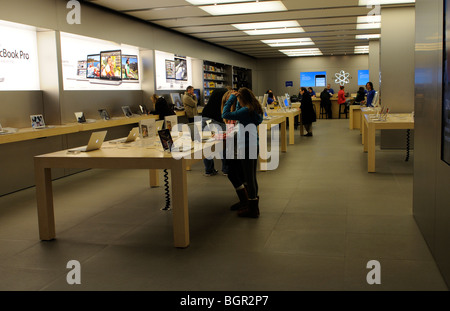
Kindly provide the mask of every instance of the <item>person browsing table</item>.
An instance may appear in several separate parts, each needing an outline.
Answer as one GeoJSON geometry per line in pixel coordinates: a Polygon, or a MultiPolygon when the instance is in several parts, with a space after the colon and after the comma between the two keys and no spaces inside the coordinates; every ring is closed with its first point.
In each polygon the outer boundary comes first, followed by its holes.
{"type": "Polygon", "coordinates": [[[241,203],[238,212],[238,216],[243,217],[258,218],[260,214],[257,177],[257,168],[259,140],[257,126],[263,122],[263,113],[261,105],[250,89],[244,87],[239,89],[237,92],[233,90],[223,109],[222,118],[228,120],[236,120],[239,126],[236,149],[238,154],[228,160],[229,154],[227,151],[227,157],[229,164],[229,172],[228,177],[235,189],[241,203]],[[236,111],[231,111],[231,107],[236,100],[236,111]]]}

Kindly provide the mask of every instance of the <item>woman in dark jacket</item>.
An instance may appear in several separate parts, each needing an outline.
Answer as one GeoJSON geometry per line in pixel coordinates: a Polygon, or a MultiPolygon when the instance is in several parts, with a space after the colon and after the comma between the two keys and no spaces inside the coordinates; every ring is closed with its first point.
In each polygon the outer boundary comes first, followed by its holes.
{"type": "Polygon", "coordinates": [[[357,95],[355,99],[355,103],[356,105],[360,105],[361,103],[365,101],[366,92],[364,88],[362,87],[360,87],[357,93],[357,95]]]}
{"type": "Polygon", "coordinates": [[[151,114],[159,116],[159,120],[164,120],[166,115],[167,116],[174,115],[176,114],[172,107],[168,104],[164,97],[158,97],[155,101],[154,106],[155,104],[155,110],[151,112],[151,114]]]}
{"type": "Polygon", "coordinates": [[[331,104],[332,106],[331,99],[331,94],[327,91],[329,90],[325,88],[321,93],[320,95],[321,103],[321,108],[322,106],[325,110],[327,117],[327,119],[331,119],[332,117],[332,113],[331,104]]]}
{"type": "MultiPolygon", "coordinates": [[[[225,94],[228,90],[224,88],[214,90],[209,99],[202,112],[202,130],[206,127],[208,119],[214,123],[219,124],[225,131],[225,123],[222,117],[222,99],[225,94]]],[[[205,173],[204,176],[208,177],[216,175],[218,172],[214,166],[214,159],[204,158],[205,173]]],[[[222,160],[222,172],[224,175],[228,175],[228,166],[224,156],[222,160]]]]}
{"type": "Polygon", "coordinates": [[[313,136],[312,131],[312,123],[316,121],[316,114],[314,110],[312,101],[311,96],[305,87],[302,87],[300,92],[302,96],[301,104],[301,108],[302,114],[301,116],[302,122],[307,132],[308,133],[303,136],[313,136]]]}

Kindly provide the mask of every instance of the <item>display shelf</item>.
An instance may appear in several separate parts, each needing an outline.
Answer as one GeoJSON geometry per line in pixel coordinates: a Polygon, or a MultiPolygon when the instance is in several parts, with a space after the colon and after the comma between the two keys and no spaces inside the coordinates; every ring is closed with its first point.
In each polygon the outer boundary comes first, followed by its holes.
{"type": "Polygon", "coordinates": [[[108,128],[137,123],[145,119],[157,119],[158,115],[141,115],[143,116],[128,117],[130,118],[124,117],[111,118],[111,120],[96,120],[95,122],[87,123],[70,123],[62,125],[56,125],[54,126],[50,125],[46,128],[41,129],[25,128],[18,129],[18,131],[13,133],[1,135],[0,138],[0,144],[12,143],[17,142],[62,135],[70,134],[79,132],[95,130],[108,128]]]}
{"type": "Polygon", "coordinates": [[[208,101],[211,94],[215,89],[224,88],[227,86],[231,85],[231,66],[219,63],[208,61],[203,61],[203,88],[204,102],[206,105],[208,101]]]}
{"type": "Polygon", "coordinates": [[[232,86],[235,90],[236,89],[243,87],[248,87],[246,88],[252,89],[252,73],[251,69],[241,68],[242,67],[233,66],[232,69],[232,86]]]}

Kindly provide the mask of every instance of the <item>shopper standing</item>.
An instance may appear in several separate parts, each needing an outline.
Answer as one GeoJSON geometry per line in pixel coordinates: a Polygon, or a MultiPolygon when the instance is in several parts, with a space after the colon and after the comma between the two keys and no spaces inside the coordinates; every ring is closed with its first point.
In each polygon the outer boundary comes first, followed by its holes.
{"type": "Polygon", "coordinates": [[[372,82],[368,82],[366,85],[367,92],[368,90],[367,97],[366,106],[369,107],[373,107],[373,102],[376,92],[373,88],[373,84],[372,82]]]}
{"type": "Polygon", "coordinates": [[[320,93],[321,105],[324,108],[328,119],[332,119],[332,113],[331,104],[332,106],[331,99],[331,95],[326,88],[320,93]]]}
{"type": "Polygon", "coordinates": [[[300,91],[301,95],[302,95],[301,106],[301,115],[302,123],[304,126],[307,132],[308,133],[303,136],[313,136],[312,129],[312,123],[316,121],[316,113],[315,113],[310,93],[309,93],[305,87],[302,87],[300,91]]]}
{"type": "MultiPolygon", "coordinates": [[[[263,113],[261,105],[249,88],[240,88],[239,91],[231,91],[231,94],[224,106],[222,116],[225,120],[237,120],[239,128],[237,139],[238,143],[236,147],[239,154],[239,156],[229,161],[230,164],[228,178],[233,185],[240,200],[241,204],[237,214],[241,217],[247,217],[256,218],[260,216],[257,176],[258,146],[259,147],[257,126],[263,122],[263,113]],[[237,100],[236,111],[231,111],[232,103],[237,100]],[[253,150],[257,151],[254,155],[253,150]]],[[[228,136],[227,139],[232,139],[228,136]]]]}
{"type": "Polygon", "coordinates": [[[185,108],[186,117],[188,118],[189,123],[193,123],[194,121],[194,117],[198,115],[197,107],[198,101],[194,92],[194,90],[193,86],[188,86],[182,100],[184,108],[185,108]]]}
{"type": "MultiPolygon", "coordinates": [[[[208,122],[218,125],[222,130],[222,131],[226,131],[225,121],[222,118],[222,99],[226,92],[227,94],[227,89],[223,88],[214,90],[209,99],[203,110],[202,115],[202,130],[207,126],[208,122]]],[[[205,176],[208,177],[216,175],[218,172],[214,166],[214,159],[205,158],[203,161],[205,168],[205,176]]],[[[228,166],[225,157],[223,157],[222,162],[222,171],[223,175],[228,175],[228,166]]]]}

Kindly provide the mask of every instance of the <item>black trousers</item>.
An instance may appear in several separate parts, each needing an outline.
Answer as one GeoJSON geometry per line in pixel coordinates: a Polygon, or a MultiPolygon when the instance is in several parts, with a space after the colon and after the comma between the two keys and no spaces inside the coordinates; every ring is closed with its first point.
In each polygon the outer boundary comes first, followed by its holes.
{"type": "Polygon", "coordinates": [[[227,160],[228,165],[229,169],[228,174],[228,178],[234,187],[237,188],[242,185],[246,186],[249,198],[252,199],[256,198],[258,195],[258,186],[256,172],[257,174],[257,159],[231,159],[227,160]]]}

